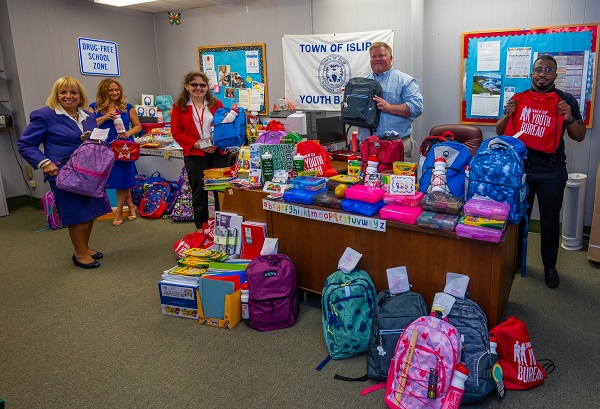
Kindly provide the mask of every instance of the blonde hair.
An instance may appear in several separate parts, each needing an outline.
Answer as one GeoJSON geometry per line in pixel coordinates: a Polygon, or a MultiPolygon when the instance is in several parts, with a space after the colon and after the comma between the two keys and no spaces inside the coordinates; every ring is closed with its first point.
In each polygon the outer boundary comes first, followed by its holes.
{"type": "Polygon", "coordinates": [[[58,93],[61,89],[65,89],[70,88],[77,90],[80,95],[80,102],[77,107],[87,107],[87,103],[88,99],[87,94],[82,84],[76,79],[72,77],[64,76],[55,81],[50,94],[46,101],[47,106],[53,109],[57,109],[61,107],[60,103],[58,99],[58,93]]]}
{"type": "Polygon", "coordinates": [[[369,53],[370,53],[372,49],[382,47],[386,50],[389,55],[392,56],[392,49],[387,43],[383,42],[373,42],[369,47],[369,53]]]}
{"type": "Polygon", "coordinates": [[[127,101],[126,97],[124,94],[122,86],[119,82],[112,78],[106,78],[99,83],[97,92],[96,97],[96,101],[97,105],[96,112],[107,112],[109,102],[108,93],[110,85],[113,83],[117,85],[120,91],[120,95],[115,104],[115,109],[121,111],[126,111],[127,101]]]}

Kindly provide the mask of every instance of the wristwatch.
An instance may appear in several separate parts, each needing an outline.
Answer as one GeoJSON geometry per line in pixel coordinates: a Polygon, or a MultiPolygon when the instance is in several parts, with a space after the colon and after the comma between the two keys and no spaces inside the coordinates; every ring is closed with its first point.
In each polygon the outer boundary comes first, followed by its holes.
{"type": "Polygon", "coordinates": [[[572,117],[573,118],[569,121],[564,121],[564,123],[567,127],[568,126],[574,123],[575,121],[576,120],[572,117]]]}

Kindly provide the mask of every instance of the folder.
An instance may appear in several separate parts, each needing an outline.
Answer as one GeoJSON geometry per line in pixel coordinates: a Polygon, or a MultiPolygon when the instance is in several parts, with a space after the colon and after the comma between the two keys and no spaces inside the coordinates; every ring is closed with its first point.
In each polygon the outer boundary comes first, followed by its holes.
{"type": "Polygon", "coordinates": [[[241,224],[242,236],[242,241],[241,258],[250,260],[259,256],[261,252],[267,233],[267,228],[265,223],[253,222],[244,222],[241,224]]]}
{"type": "Polygon", "coordinates": [[[210,279],[205,277],[200,277],[198,285],[202,309],[204,317],[222,320],[225,318],[225,306],[226,296],[234,293],[235,283],[232,281],[214,279],[210,279]]]}

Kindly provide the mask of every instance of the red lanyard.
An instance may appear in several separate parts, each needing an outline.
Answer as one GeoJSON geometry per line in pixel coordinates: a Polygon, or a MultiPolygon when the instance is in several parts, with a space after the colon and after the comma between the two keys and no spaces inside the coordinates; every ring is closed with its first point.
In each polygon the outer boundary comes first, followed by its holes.
{"type": "Polygon", "coordinates": [[[200,134],[201,140],[203,137],[204,128],[203,130],[204,119],[204,113],[205,107],[204,102],[202,106],[201,114],[198,114],[198,111],[194,103],[192,101],[192,105],[196,114],[197,118],[198,116],[198,121],[200,125],[200,134]]]}

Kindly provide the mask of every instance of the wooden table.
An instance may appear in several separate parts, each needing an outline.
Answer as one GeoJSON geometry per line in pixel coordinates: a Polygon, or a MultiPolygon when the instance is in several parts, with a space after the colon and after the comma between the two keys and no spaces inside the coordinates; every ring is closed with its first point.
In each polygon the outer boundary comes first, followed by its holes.
{"type": "MultiPolygon", "coordinates": [[[[490,328],[501,322],[514,277],[516,261],[517,225],[508,225],[499,244],[456,237],[453,232],[446,232],[388,221],[386,232],[381,232],[299,217],[287,214],[262,210],[262,199],[267,196],[264,192],[230,188],[225,191],[223,210],[242,214],[245,220],[267,221],[269,237],[279,238],[279,251],[289,256],[295,264],[298,276],[298,287],[308,291],[320,293],[325,279],[337,269],[338,262],[346,247],[351,247],[363,255],[357,267],[368,272],[372,278],[378,292],[388,288],[386,269],[405,265],[413,290],[422,294],[430,307],[436,293],[443,291],[447,272],[466,274],[470,277],[468,289],[472,299],[479,304],[488,317],[490,328]]],[[[323,210],[334,210],[317,207],[313,208],[323,210]]],[[[312,208],[312,206],[295,205],[312,208]]]]}

